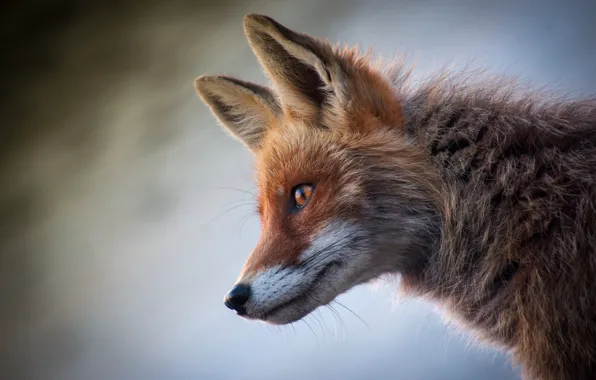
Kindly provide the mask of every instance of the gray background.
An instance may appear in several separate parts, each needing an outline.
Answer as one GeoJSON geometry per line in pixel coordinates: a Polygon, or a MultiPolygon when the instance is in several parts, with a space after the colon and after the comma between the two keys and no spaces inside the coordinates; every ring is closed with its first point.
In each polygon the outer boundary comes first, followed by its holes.
{"type": "Polygon", "coordinates": [[[2,6],[2,83],[0,144],[0,379],[120,380],[187,379],[515,379],[517,374],[506,356],[476,344],[452,327],[442,324],[435,306],[420,300],[396,299],[392,286],[361,286],[338,299],[368,323],[337,305],[338,318],[327,308],[293,327],[273,328],[241,320],[223,306],[222,300],[259,235],[259,222],[252,207],[252,158],[239,144],[227,137],[194,93],[193,79],[200,74],[228,74],[259,82],[265,79],[242,34],[242,16],[248,12],[265,13],[296,30],[351,44],[373,47],[382,56],[408,51],[418,58],[418,74],[449,64],[470,62],[527,79],[535,86],[545,85],[579,96],[594,93],[596,78],[596,2],[418,1],[222,1],[116,2],[23,2],[2,6]]]}

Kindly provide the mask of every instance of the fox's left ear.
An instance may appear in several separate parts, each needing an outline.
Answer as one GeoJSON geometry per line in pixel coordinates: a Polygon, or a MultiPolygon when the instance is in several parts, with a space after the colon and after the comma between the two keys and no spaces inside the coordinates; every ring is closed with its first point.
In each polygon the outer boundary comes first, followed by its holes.
{"type": "Polygon", "coordinates": [[[382,121],[392,123],[401,118],[401,110],[387,82],[375,71],[370,69],[363,60],[358,61],[353,52],[339,53],[326,41],[293,31],[267,16],[248,13],[244,18],[245,33],[252,49],[278,92],[281,105],[285,112],[292,116],[305,120],[316,118],[323,107],[330,107],[332,113],[350,112],[350,108],[358,107],[369,112],[382,121]]]}
{"type": "Polygon", "coordinates": [[[261,147],[261,143],[264,135],[269,128],[275,124],[281,111],[276,98],[268,88],[257,84],[226,76],[208,76],[204,75],[195,80],[195,88],[198,94],[224,128],[233,136],[253,152],[257,152],[261,147]]]}

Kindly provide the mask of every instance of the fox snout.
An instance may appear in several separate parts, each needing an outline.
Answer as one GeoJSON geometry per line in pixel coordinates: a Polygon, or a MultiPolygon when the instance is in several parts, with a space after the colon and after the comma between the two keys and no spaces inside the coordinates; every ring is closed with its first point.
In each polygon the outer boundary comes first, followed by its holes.
{"type": "Polygon", "coordinates": [[[298,258],[290,262],[282,262],[265,266],[255,267],[251,259],[262,257],[258,247],[249,258],[240,277],[235,284],[224,296],[224,305],[244,318],[259,320],[273,324],[286,324],[300,319],[317,308],[330,302],[341,293],[352,287],[360,279],[354,274],[360,274],[370,266],[369,255],[364,254],[359,248],[358,240],[364,238],[358,225],[334,221],[321,231],[306,248],[300,251],[298,258]]]}

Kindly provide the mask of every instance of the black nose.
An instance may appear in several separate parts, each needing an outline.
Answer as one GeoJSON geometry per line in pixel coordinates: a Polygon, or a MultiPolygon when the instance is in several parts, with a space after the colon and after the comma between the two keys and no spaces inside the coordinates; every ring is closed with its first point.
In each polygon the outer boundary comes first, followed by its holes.
{"type": "Polygon", "coordinates": [[[245,310],[244,306],[249,299],[251,294],[251,290],[249,285],[243,284],[240,283],[234,286],[226,295],[224,299],[224,303],[228,308],[236,311],[240,314],[244,314],[245,310]]]}

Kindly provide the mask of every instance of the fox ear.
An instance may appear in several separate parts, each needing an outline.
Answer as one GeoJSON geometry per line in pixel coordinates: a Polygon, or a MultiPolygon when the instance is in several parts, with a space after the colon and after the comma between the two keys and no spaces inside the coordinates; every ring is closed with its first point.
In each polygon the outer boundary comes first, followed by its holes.
{"type": "Polygon", "coordinates": [[[256,84],[225,76],[201,76],[195,80],[195,88],[198,94],[224,128],[253,152],[259,151],[262,137],[267,128],[274,123],[281,110],[274,95],[268,88],[256,84]]]}
{"type": "Polygon", "coordinates": [[[348,99],[347,75],[342,68],[339,58],[328,43],[306,35],[292,31],[269,17],[255,14],[249,14],[244,17],[244,27],[247,38],[251,47],[267,74],[273,82],[280,95],[281,104],[285,110],[289,110],[301,117],[309,117],[320,109],[324,103],[334,102],[339,105],[345,104],[348,99]]]}

